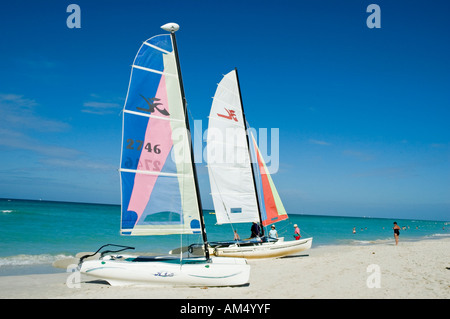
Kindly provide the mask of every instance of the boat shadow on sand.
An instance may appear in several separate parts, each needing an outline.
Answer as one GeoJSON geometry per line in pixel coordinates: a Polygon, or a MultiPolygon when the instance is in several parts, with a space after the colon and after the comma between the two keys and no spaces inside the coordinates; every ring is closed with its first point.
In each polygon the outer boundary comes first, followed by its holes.
{"type": "Polygon", "coordinates": [[[309,257],[309,254],[304,254],[300,255],[292,255],[277,257],[281,259],[296,258],[309,257]]]}
{"type": "Polygon", "coordinates": [[[81,283],[89,284],[106,285],[110,286],[109,282],[108,282],[105,280],[87,280],[85,281],[81,281],[81,283]]]}

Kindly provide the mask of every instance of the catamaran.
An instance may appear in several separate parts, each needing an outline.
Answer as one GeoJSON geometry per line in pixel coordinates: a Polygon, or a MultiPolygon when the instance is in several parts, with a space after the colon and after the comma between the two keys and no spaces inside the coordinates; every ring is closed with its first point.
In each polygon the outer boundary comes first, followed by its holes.
{"type": "MultiPolygon", "coordinates": [[[[215,93],[210,113],[207,140],[208,170],[215,213],[218,224],[248,223],[253,222],[265,226],[287,219],[288,215],[286,211],[253,135],[248,133],[243,106],[237,68],[224,76],[220,82],[215,93]],[[256,165],[252,165],[251,158],[256,165]]],[[[298,240],[284,240],[284,237],[274,239],[265,236],[261,236],[247,240],[237,240],[209,243],[209,250],[217,256],[255,258],[277,257],[294,254],[310,248],[312,244],[312,237],[298,240]]]]}
{"type": "MultiPolygon", "coordinates": [[[[195,165],[193,159],[192,145],[189,139],[189,123],[175,35],[180,26],[173,22],[160,27],[170,33],[155,36],[143,42],[133,62],[127,97],[124,105],[121,162],[120,170],[121,184],[121,235],[138,235],[201,234],[205,248],[207,244],[207,238],[195,165]]],[[[108,281],[112,285],[145,285],[234,286],[248,284],[250,268],[245,259],[237,258],[233,259],[211,256],[208,249],[204,249],[204,256],[195,257],[189,256],[137,256],[122,253],[127,247],[121,247],[116,251],[96,251],[101,256],[92,260],[83,255],[79,265],[81,273],[108,281]]]]}

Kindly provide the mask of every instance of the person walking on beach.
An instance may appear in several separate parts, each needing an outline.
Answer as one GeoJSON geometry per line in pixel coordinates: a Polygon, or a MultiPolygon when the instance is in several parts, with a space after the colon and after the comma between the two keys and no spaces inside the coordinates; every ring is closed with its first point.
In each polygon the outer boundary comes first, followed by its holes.
{"type": "Polygon", "coordinates": [[[392,223],[394,224],[393,231],[394,229],[394,234],[395,242],[397,246],[398,244],[399,239],[400,231],[399,233],[400,228],[397,224],[397,222],[392,223]]]}
{"type": "Polygon", "coordinates": [[[297,224],[294,224],[294,236],[295,240],[299,240],[301,237],[300,230],[297,224]]]}
{"type": "Polygon", "coordinates": [[[269,238],[273,238],[274,239],[278,238],[278,236],[277,232],[275,228],[275,225],[273,225],[272,224],[271,229],[269,232],[269,238]]]}

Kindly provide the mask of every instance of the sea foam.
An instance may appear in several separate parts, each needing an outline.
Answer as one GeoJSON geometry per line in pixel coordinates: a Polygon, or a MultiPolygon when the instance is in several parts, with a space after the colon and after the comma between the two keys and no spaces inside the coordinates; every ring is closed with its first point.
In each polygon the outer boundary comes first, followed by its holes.
{"type": "Polygon", "coordinates": [[[51,264],[55,261],[61,259],[73,257],[73,256],[61,254],[55,255],[48,254],[32,255],[21,254],[19,255],[3,257],[0,257],[0,267],[7,266],[24,266],[51,264]]]}

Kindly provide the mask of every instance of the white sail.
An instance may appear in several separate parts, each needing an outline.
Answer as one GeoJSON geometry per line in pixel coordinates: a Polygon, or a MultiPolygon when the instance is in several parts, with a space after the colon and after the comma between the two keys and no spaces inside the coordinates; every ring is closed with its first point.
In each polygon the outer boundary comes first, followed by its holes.
{"type": "Polygon", "coordinates": [[[217,88],[211,108],[207,138],[207,154],[208,170],[214,207],[218,224],[231,223],[238,223],[259,221],[259,214],[255,187],[253,179],[246,134],[246,126],[244,121],[236,71],[234,70],[224,76],[217,88]]]}

